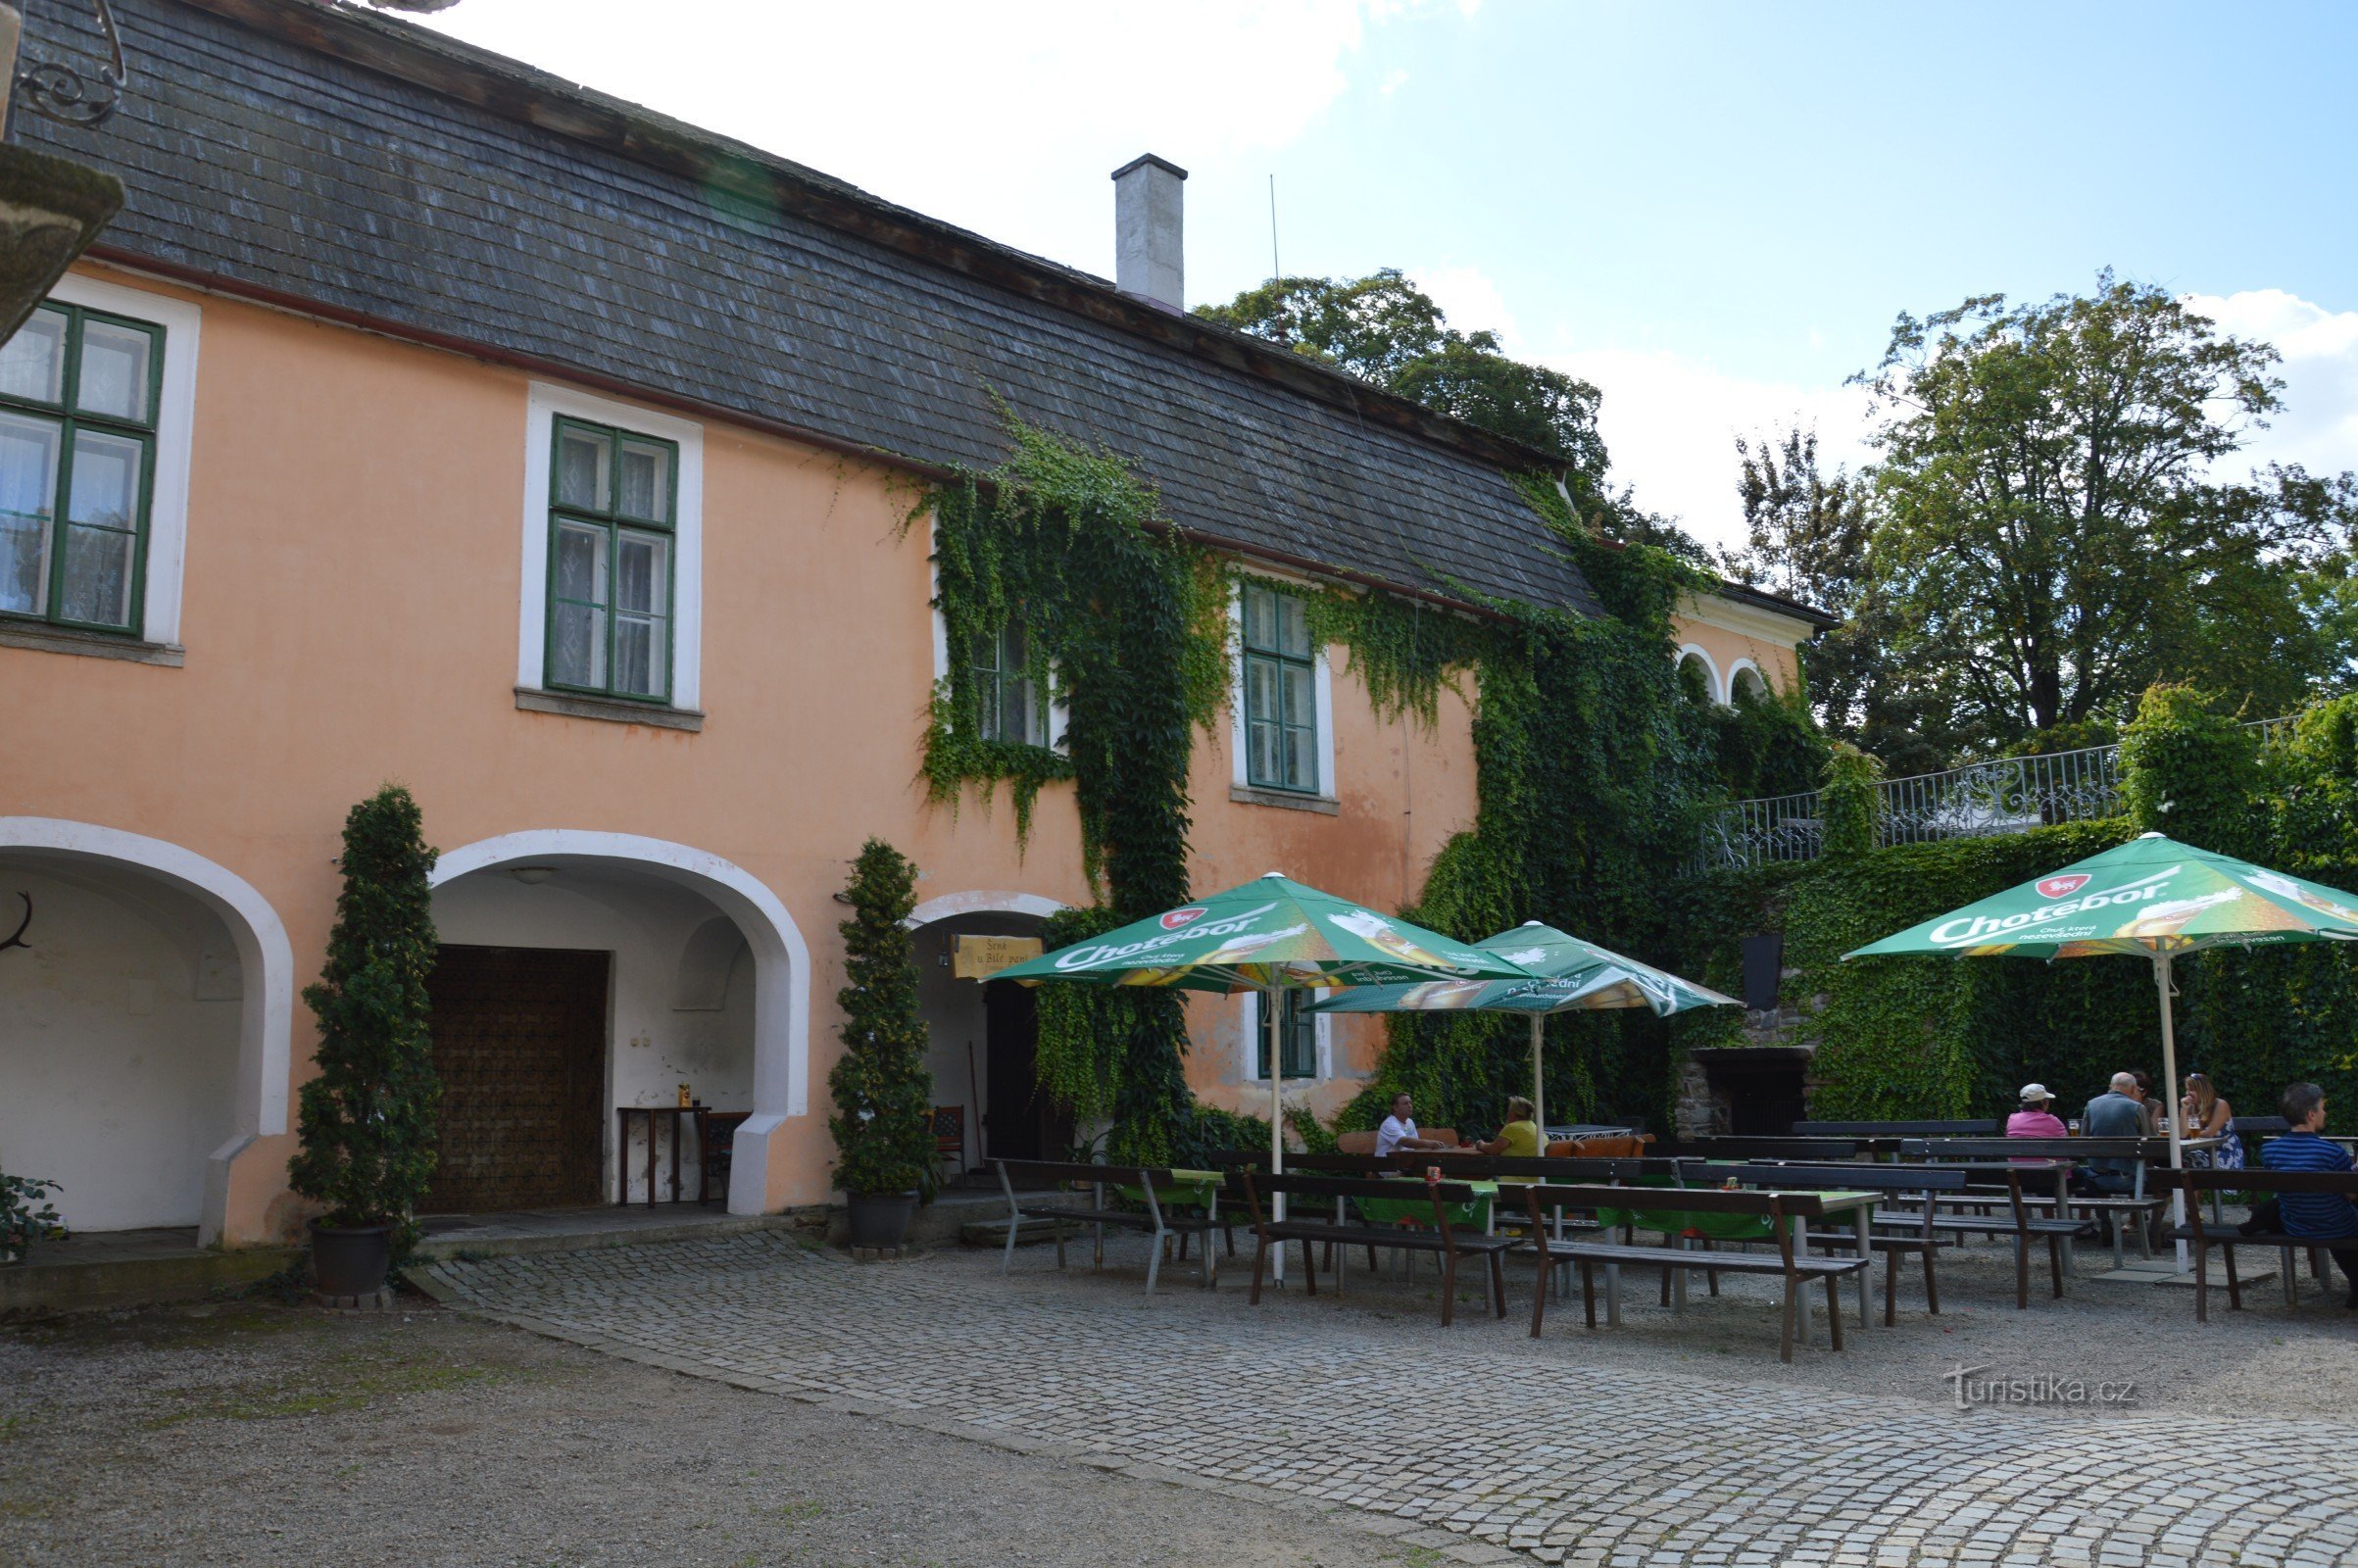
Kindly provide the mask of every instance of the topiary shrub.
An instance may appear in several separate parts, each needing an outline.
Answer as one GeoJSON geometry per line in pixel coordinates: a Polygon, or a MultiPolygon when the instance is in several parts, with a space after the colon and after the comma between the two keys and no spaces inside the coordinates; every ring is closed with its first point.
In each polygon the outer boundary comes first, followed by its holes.
{"type": "Polygon", "coordinates": [[[1876,847],[1882,763],[1846,742],[1833,745],[1823,771],[1820,792],[1822,854],[1829,858],[1862,856],[1876,847]]]}
{"type": "Polygon", "coordinates": [[[2215,698],[2186,684],[2156,684],[2143,693],[2137,715],[2124,734],[2120,756],[2123,795],[2137,832],[2159,832],[2196,847],[2231,855],[2253,854],[2259,818],[2254,803],[2260,780],[2256,742],[2235,719],[2217,710],[2215,698]]]}
{"type": "Polygon", "coordinates": [[[303,999],[319,1019],[318,1075],[303,1087],[300,1099],[300,1151],[289,1162],[290,1187],[325,1206],[324,1223],[338,1226],[392,1226],[397,1256],[414,1239],[413,1211],[435,1168],[439,1085],[432,1065],[427,982],[438,953],[427,878],[438,855],[422,841],[420,809],[406,790],[390,784],[350,810],[343,831],[342,887],[320,980],[306,989],[303,999]]]}
{"type": "Polygon", "coordinates": [[[846,1050],[828,1079],[835,1107],[829,1125],[837,1148],[836,1180],[844,1192],[858,1195],[890,1195],[916,1190],[929,1200],[936,1186],[935,1150],[930,1120],[932,1079],[925,1065],[927,1035],[919,1012],[913,936],[903,923],[914,907],[915,865],[887,843],[870,838],[859,856],[845,895],[855,913],[838,926],[846,944],[846,984],[837,995],[846,1019],[838,1032],[846,1050]]]}

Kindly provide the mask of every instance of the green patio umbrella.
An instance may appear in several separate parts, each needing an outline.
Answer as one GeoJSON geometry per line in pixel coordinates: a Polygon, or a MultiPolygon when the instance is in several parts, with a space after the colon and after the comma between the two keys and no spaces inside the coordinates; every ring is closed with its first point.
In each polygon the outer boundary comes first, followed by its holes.
{"type": "Polygon", "coordinates": [[[1532,979],[1531,973],[1495,955],[1271,873],[1258,879],[1003,970],[997,977],[1034,984],[1056,981],[1260,994],[1269,1043],[1272,1167],[1283,1169],[1281,1005],[1285,990],[1406,983],[1438,979],[1532,979]]]}
{"type": "Polygon", "coordinates": [[[1484,1010],[1530,1014],[1534,1117],[1545,1143],[1543,1052],[1545,1017],[1556,1012],[1646,1007],[1660,1017],[1701,1006],[1742,1004],[1733,999],[1535,921],[1481,940],[1475,946],[1543,978],[1537,981],[1448,980],[1355,988],[1314,1005],[1317,1012],[1347,1012],[1484,1010]]]}
{"type": "MultiPolygon", "coordinates": [[[[1848,958],[1896,954],[1944,954],[1968,956],[2011,956],[2053,959],[2123,954],[2150,959],[2159,996],[2167,1094],[2175,1098],[2180,1087],[2175,1051],[2171,973],[2175,956],[2215,946],[2252,947],[2300,942],[2358,941],[2358,897],[2148,833],[2126,844],[1844,955],[1848,958]]],[[[2175,1112],[2168,1115],[2171,1167],[2184,1165],[2181,1131],[2175,1112]]],[[[2183,1194],[2175,1194],[2173,1215],[2183,1224],[2183,1194]]]]}

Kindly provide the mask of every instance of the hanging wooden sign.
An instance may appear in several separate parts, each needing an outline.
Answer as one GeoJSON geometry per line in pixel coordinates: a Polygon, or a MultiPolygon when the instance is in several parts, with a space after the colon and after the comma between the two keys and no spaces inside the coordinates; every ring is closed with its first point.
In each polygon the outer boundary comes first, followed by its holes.
{"type": "Polygon", "coordinates": [[[953,973],[958,979],[987,980],[1003,970],[1041,956],[1044,947],[1038,938],[987,935],[953,935],[952,940],[953,973]]]}

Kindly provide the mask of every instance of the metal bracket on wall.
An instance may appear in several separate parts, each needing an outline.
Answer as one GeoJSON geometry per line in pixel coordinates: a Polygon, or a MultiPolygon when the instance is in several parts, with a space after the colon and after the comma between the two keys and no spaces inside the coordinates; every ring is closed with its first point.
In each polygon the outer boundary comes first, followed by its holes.
{"type": "Polygon", "coordinates": [[[27,107],[51,119],[75,125],[94,126],[108,120],[120,105],[128,80],[127,67],[118,27],[107,0],[91,0],[111,56],[108,62],[98,67],[94,79],[73,66],[56,62],[35,62],[20,72],[15,68],[23,21],[16,7],[0,3],[0,123],[4,123],[13,89],[27,107]]]}

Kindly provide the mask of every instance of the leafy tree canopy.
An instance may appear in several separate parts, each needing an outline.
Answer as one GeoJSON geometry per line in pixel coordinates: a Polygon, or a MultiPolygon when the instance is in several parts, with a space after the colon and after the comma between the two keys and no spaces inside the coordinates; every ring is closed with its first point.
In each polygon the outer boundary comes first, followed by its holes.
{"type": "Polygon", "coordinates": [[[1563,372],[1507,357],[1492,330],[1465,333],[1448,325],[1443,309],[1399,270],[1388,268],[1354,280],[1287,275],[1240,294],[1230,304],[1199,306],[1197,316],[1292,348],[1431,409],[1567,461],[1579,472],[1600,482],[1606,454],[1595,424],[1599,393],[1595,386],[1563,372]]]}
{"type": "Polygon", "coordinates": [[[1638,508],[1626,486],[1616,491],[1607,485],[1608,456],[1595,421],[1601,395],[1594,385],[1561,371],[1507,357],[1493,331],[1462,332],[1449,325],[1441,306],[1397,269],[1383,269],[1357,280],[1286,276],[1240,294],[1228,304],[1198,307],[1196,316],[1279,343],[1430,409],[1563,460],[1577,521],[1618,543],[1657,547],[1698,570],[1717,569],[1710,552],[1671,518],[1638,508]]]}
{"type": "Polygon", "coordinates": [[[1873,395],[1878,462],[1866,474],[1825,473],[1807,433],[1738,445],[1749,540],[1730,569],[1846,617],[1806,651],[1811,689],[1829,733],[1872,751],[1897,773],[1943,765],[1962,755],[2058,749],[2112,740],[2149,684],[2190,680],[2254,713],[2285,713],[2346,679],[2358,635],[2351,545],[2358,482],[2276,466],[2240,482],[2220,477],[2244,439],[2282,407],[2273,348],[2230,336],[2162,289],[2103,273],[2090,293],[2019,306],[1986,295],[1923,318],[1900,315],[1881,364],[1853,379],[1873,395]]]}

